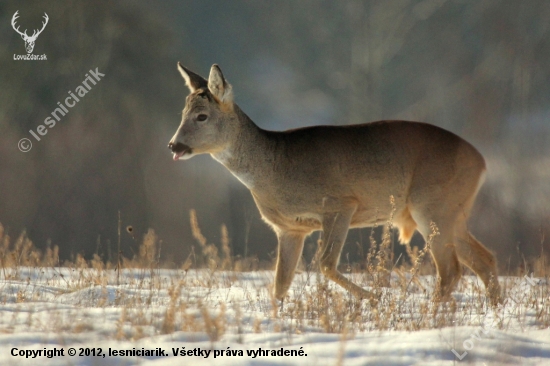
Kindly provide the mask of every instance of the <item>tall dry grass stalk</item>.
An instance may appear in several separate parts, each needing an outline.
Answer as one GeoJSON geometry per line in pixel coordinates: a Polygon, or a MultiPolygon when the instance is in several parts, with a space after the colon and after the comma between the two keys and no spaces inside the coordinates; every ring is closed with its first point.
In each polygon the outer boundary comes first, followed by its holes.
{"type": "MultiPolygon", "coordinates": [[[[342,334],[342,353],[348,340],[358,332],[392,330],[416,330],[475,324],[476,314],[487,314],[488,307],[483,286],[466,284],[466,277],[461,280],[459,287],[468,288],[468,301],[441,302],[433,298],[434,277],[424,277],[420,274],[428,261],[427,253],[439,232],[435,223],[431,223],[431,233],[424,248],[406,248],[412,264],[403,263],[398,266],[391,253],[393,212],[379,243],[371,233],[369,240],[371,245],[366,258],[366,270],[348,264],[346,274],[376,295],[376,302],[360,301],[322,276],[317,267],[317,257],[313,258],[305,273],[296,280],[283,303],[277,301],[267,286],[238,288],[243,294],[238,299],[210,297],[214,294],[227,293],[239,282],[242,275],[235,271],[253,268],[255,262],[249,258],[237,259],[232,257],[230,237],[226,227],[222,225],[219,249],[202,234],[195,211],[190,211],[190,220],[193,235],[198,244],[196,252],[192,249],[181,270],[174,270],[170,276],[161,275],[160,240],[152,229],[147,231],[132,258],[121,257],[119,265],[104,260],[96,253],[90,261],[77,253],[73,261],[59,262],[58,246],[48,246],[44,252],[37,250],[24,232],[13,241],[0,224],[0,254],[1,276],[4,281],[30,281],[23,275],[29,268],[37,274],[45,267],[51,268],[57,279],[57,286],[64,286],[64,292],[74,292],[100,287],[101,291],[82,306],[110,307],[120,310],[115,329],[111,336],[116,339],[138,339],[151,334],[169,334],[179,331],[206,334],[211,342],[217,342],[227,333],[239,334],[249,332],[284,332],[288,334],[303,333],[315,329],[322,332],[342,334]],[[120,285],[114,286],[113,278],[121,277],[120,285]],[[137,295],[144,289],[149,289],[146,296],[137,295]],[[159,304],[157,299],[165,299],[166,304],[159,304]],[[232,305],[227,311],[225,303],[232,305]],[[232,319],[228,313],[235,314],[232,319]]],[[[550,327],[550,292],[548,262],[542,252],[540,258],[532,266],[541,283],[523,290],[518,284],[504,286],[509,312],[496,312],[497,327],[504,329],[510,326],[511,319],[524,325],[527,321],[527,311],[535,314],[534,319],[541,328],[550,327]]],[[[93,328],[93,324],[81,322],[76,325],[52,315],[58,323],[54,328],[74,332],[83,332],[93,328]]],[[[21,304],[30,303],[34,299],[27,292],[21,290],[8,299],[5,291],[0,299],[21,304]]],[[[35,327],[36,321],[29,319],[29,327],[35,327]]]]}

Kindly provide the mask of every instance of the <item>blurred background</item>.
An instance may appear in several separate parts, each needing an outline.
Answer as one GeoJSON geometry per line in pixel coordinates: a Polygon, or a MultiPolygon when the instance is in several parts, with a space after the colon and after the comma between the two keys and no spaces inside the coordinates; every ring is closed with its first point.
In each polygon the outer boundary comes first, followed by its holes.
{"type": "MultiPolygon", "coordinates": [[[[289,1],[234,0],[230,1],[28,1],[0,1],[0,222],[12,237],[25,231],[39,249],[58,244],[62,259],[81,254],[88,258],[95,253],[107,261],[115,249],[119,210],[123,227],[133,225],[136,239],[123,234],[121,247],[125,255],[131,257],[147,228],[153,228],[162,242],[162,259],[179,266],[196,244],[189,223],[190,210],[195,208],[201,230],[209,242],[220,245],[222,223],[227,226],[232,254],[270,261],[275,257],[276,237],[262,221],[247,189],[208,155],[174,163],[166,146],[179,124],[187,90],[176,68],[176,61],[207,77],[211,64],[218,63],[235,90],[235,101],[261,128],[279,130],[318,124],[350,124],[385,119],[421,120],[449,129],[473,143],[487,159],[488,174],[470,222],[472,232],[497,254],[501,270],[523,267],[550,250],[550,39],[550,2],[544,0],[518,1],[494,0],[289,1]],[[29,135],[84,79],[87,72],[96,68],[106,76],[38,142],[29,135]],[[26,54],[21,37],[12,29],[11,18],[18,9],[20,30],[40,28],[45,11],[50,21],[37,39],[33,54],[47,54],[47,61],[14,61],[13,54],[26,54]],[[33,141],[32,150],[23,154],[17,147],[18,140],[25,137],[33,141]]],[[[370,228],[350,232],[342,260],[358,261],[369,245],[370,228]]],[[[306,257],[314,253],[316,235],[306,242],[306,257]]],[[[412,243],[422,245],[419,235],[412,243]]]]}

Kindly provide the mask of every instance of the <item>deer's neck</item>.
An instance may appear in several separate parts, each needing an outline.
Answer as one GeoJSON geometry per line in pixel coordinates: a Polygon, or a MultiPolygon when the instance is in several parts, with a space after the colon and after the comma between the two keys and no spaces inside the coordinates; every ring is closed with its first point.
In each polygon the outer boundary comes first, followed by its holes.
{"type": "Polygon", "coordinates": [[[272,157],[273,153],[273,142],[270,136],[270,132],[261,129],[236,105],[234,106],[238,121],[238,128],[232,137],[226,149],[212,155],[215,159],[221,163],[246,186],[250,189],[254,188],[262,181],[266,179],[268,165],[273,161],[272,157]]]}

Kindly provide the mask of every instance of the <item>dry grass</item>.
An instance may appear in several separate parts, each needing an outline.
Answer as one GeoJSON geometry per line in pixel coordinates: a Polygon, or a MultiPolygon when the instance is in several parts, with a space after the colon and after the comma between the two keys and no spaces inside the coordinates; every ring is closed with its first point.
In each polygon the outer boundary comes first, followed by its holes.
{"type": "MultiPolygon", "coordinates": [[[[136,255],[132,258],[118,257],[116,263],[102,261],[97,255],[88,261],[78,254],[73,262],[60,263],[57,245],[42,252],[36,249],[24,232],[13,241],[0,224],[0,287],[6,289],[9,284],[16,284],[17,292],[2,291],[0,302],[31,305],[42,296],[38,288],[29,291],[34,282],[54,286],[64,294],[82,294],[81,302],[75,301],[76,309],[111,308],[114,315],[104,315],[115,326],[108,336],[117,339],[137,339],[155,334],[169,334],[179,331],[205,334],[213,343],[226,334],[281,332],[292,334],[316,331],[341,334],[342,346],[357,332],[395,330],[412,331],[462,325],[478,325],[489,315],[494,316],[494,323],[498,329],[532,326],[533,318],[538,328],[548,328],[550,324],[550,294],[548,262],[543,254],[533,265],[534,280],[521,273],[514,277],[501,279],[504,295],[504,306],[495,309],[486,299],[484,286],[471,276],[464,277],[458,285],[463,297],[442,303],[432,297],[434,289],[433,276],[421,276],[422,269],[430,259],[427,253],[433,239],[438,233],[434,224],[428,244],[422,250],[406,248],[412,264],[397,266],[392,254],[390,231],[393,223],[389,219],[380,244],[371,236],[371,248],[365,258],[365,266],[342,265],[341,269],[357,283],[373,292],[378,300],[376,305],[359,301],[345,291],[326,280],[318,271],[315,258],[305,272],[298,275],[282,307],[274,298],[265,283],[251,287],[242,282],[243,270],[253,268],[256,261],[232,258],[227,229],[222,225],[220,247],[208,242],[201,231],[195,212],[191,211],[190,217],[193,234],[198,244],[198,250],[193,250],[179,270],[162,270],[159,240],[152,229],[144,235],[136,255]],[[240,291],[237,301],[230,291],[240,291]]],[[[48,323],[34,318],[31,310],[23,321],[17,313],[1,332],[14,332],[23,327],[78,333],[93,330],[94,324],[81,315],[77,322],[53,308],[48,323]]],[[[271,272],[260,272],[267,283],[273,280],[271,272]]]]}

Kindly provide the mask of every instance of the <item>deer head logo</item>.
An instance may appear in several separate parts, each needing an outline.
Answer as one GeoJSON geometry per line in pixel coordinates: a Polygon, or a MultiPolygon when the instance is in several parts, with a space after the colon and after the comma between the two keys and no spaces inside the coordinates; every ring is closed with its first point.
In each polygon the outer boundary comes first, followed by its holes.
{"type": "Polygon", "coordinates": [[[19,31],[19,25],[16,29],[16,20],[19,16],[17,10],[12,19],[11,23],[13,28],[16,32],[20,34],[25,43],[25,47],[28,54],[32,53],[35,45],[35,42],[38,36],[44,29],[47,24],[49,19],[47,14],[45,13],[44,17],[45,21],[42,24],[42,29],[38,30],[34,30],[33,34],[30,36],[27,35],[27,29],[23,32],[19,31]]]}

